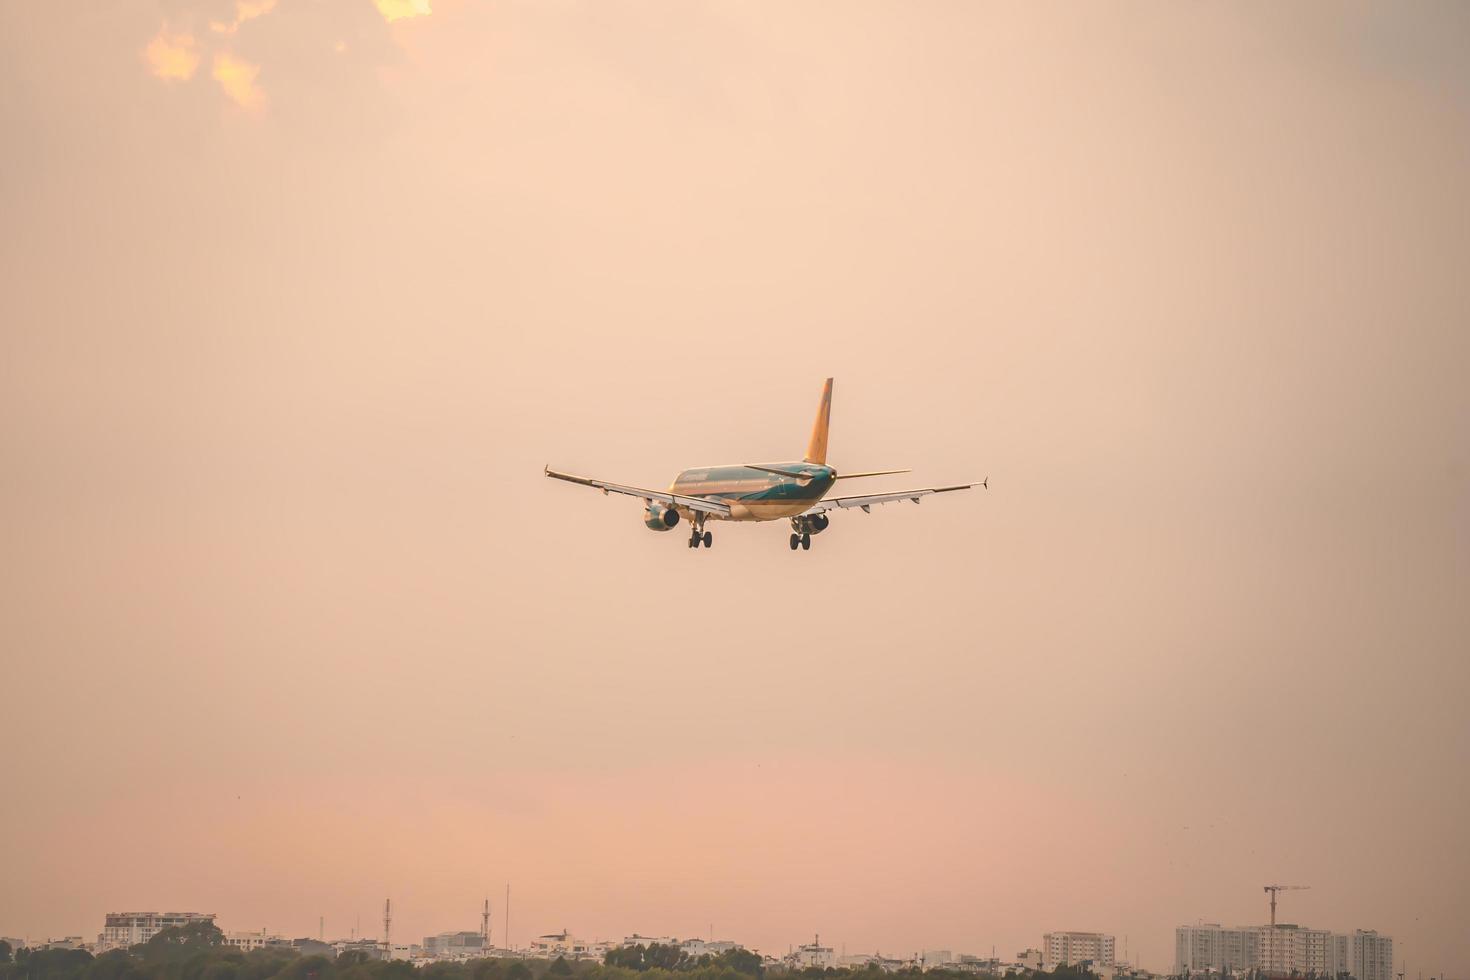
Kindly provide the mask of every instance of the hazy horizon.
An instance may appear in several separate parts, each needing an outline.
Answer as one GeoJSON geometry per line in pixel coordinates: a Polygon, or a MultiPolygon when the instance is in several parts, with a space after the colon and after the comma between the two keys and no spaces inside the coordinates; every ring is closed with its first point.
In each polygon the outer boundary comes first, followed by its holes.
{"type": "Polygon", "coordinates": [[[479,902],[513,884],[512,934],[708,933],[779,951],[814,935],[851,950],[1017,952],[1053,929],[1109,931],[1151,970],[1171,966],[1175,925],[1266,921],[1265,883],[1311,885],[1281,897],[1282,921],[1390,934],[1409,975],[1470,977],[1470,564],[1470,6],[1454,3],[1129,6],[405,0],[125,0],[0,6],[0,543],[0,720],[7,805],[0,809],[0,935],[95,934],[107,910],[212,910],[226,929],[374,931],[388,895],[404,937],[478,926],[479,902]],[[808,552],[789,553],[784,525],[717,526],[710,552],[644,528],[638,503],[543,479],[542,466],[659,487],[685,466],[799,456],[824,377],[835,376],[829,460],[839,469],[914,469],[863,483],[870,491],[990,478],[990,489],[837,516],[808,552]]]}

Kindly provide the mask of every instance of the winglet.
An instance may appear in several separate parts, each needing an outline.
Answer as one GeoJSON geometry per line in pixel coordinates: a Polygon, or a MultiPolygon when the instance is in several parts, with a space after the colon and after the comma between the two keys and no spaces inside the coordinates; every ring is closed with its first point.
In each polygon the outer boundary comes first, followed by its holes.
{"type": "Polygon", "coordinates": [[[833,382],[833,378],[829,377],[825,382],[804,461],[818,464],[825,465],[827,452],[833,382]]]}
{"type": "Polygon", "coordinates": [[[988,490],[988,475],[981,483],[982,487],[988,490]]]}

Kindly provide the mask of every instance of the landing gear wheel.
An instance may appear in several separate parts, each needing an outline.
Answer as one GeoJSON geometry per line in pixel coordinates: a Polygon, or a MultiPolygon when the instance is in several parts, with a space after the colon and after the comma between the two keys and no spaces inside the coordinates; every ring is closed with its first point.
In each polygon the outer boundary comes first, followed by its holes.
{"type": "Polygon", "coordinates": [[[697,548],[701,542],[701,537],[697,531],[692,533],[688,543],[688,547],[693,548],[697,548]]]}
{"type": "Polygon", "coordinates": [[[703,544],[706,549],[712,546],[712,532],[707,530],[703,534],[703,544]]]}
{"type": "Polygon", "coordinates": [[[800,535],[793,533],[790,536],[790,549],[795,550],[800,546],[800,535]]]}
{"type": "Polygon", "coordinates": [[[811,537],[809,532],[804,532],[801,536],[801,546],[803,550],[809,550],[811,545],[811,537]]]}

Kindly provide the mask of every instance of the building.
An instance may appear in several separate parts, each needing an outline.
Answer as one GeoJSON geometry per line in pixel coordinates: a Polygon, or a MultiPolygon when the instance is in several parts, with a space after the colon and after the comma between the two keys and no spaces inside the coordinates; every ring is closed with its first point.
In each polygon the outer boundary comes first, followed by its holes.
{"type": "Polygon", "coordinates": [[[624,938],[619,945],[630,947],[641,945],[645,947],[653,945],[678,945],[678,941],[671,937],[648,937],[636,934],[624,938]]]}
{"type": "Polygon", "coordinates": [[[1175,972],[1210,972],[1222,973],[1252,969],[1261,962],[1259,932],[1251,929],[1226,929],[1214,923],[1176,928],[1175,972]]]}
{"type": "Polygon", "coordinates": [[[347,952],[357,952],[369,959],[377,960],[386,959],[386,951],[381,943],[376,940],[366,939],[355,939],[351,940],[339,940],[331,944],[334,955],[339,956],[347,952]]]}
{"type": "Polygon", "coordinates": [[[1356,980],[1390,980],[1393,975],[1393,940],[1389,937],[1380,935],[1375,931],[1355,930],[1350,937],[1344,937],[1348,950],[1348,970],[1356,980]]]}
{"type": "Polygon", "coordinates": [[[253,931],[232,931],[224,934],[224,944],[247,952],[271,946],[280,946],[288,943],[283,936],[268,933],[263,929],[257,932],[253,931]]]}
{"type": "Polygon", "coordinates": [[[838,958],[837,967],[842,968],[847,968],[859,970],[869,967],[875,967],[887,972],[896,972],[913,966],[912,960],[887,958],[878,953],[870,954],[845,954],[838,958]]]}
{"type": "Polygon", "coordinates": [[[460,931],[442,933],[424,938],[422,947],[425,956],[440,958],[469,958],[483,955],[485,946],[483,934],[478,931],[460,931]]]}
{"type": "Polygon", "coordinates": [[[1022,969],[1035,971],[1044,969],[1044,955],[1042,950],[1034,948],[1029,948],[1016,954],[1016,962],[1022,969]]]}
{"type": "Polygon", "coordinates": [[[796,947],[787,959],[793,967],[800,969],[814,966],[824,968],[837,967],[837,958],[832,947],[821,946],[819,936],[815,936],[813,943],[796,947]]]}
{"type": "Polygon", "coordinates": [[[563,957],[570,959],[602,959],[610,947],[609,942],[593,942],[573,937],[564,929],[561,933],[542,935],[531,942],[529,953],[532,957],[552,959],[563,957]]]}
{"type": "Polygon", "coordinates": [[[950,968],[964,972],[995,975],[1000,976],[1007,972],[1007,966],[998,957],[990,956],[982,956],[961,953],[950,968]]]}
{"type": "Polygon", "coordinates": [[[689,939],[677,944],[679,949],[691,960],[697,960],[704,956],[718,956],[723,953],[737,948],[738,944],[732,941],[721,941],[694,939],[689,939]]]}
{"type": "Polygon", "coordinates": [[[318,956],[335,957],[336,951],[335,944],[318,939],[304,937],[291,940],[282,940],[277,944],[294,950],[302,956],[318,956]]]}
{"type": "Polygon", "coordinates": [[[98,944],[99,950],[122,948],[146,942],[163,929],[198,922],[214,922],[215,914],[168,912],[164,913],[150,912],[126,912],[122,913],[108,913],[105,917],[104,931],[99,935],[98,944]]]}
{"type": "Polygon", "coordinates": [[[1099,980],[1153,980],[1153,975],[1133,964],[1122,962],[1115,962],[1112,966],[1097,968],[1094,972],[1099,980]]]}
{"type": "Polygon", "coordinates": [[[949,966],[956,961],[951,950],[925,950],[921,957],[921,967],[925,970],[949,966]]]}
{"type": "Polygon", "coordinates": [[[1111,935],[1089,932],[1053,932],[1044,935],[1042,949],[1044,969],[1050,971],[1061,965],[1079,965],[1087,963],[1099,966],[1113,966],[1115,955],[1115,938],[1111,935]]]}
{"type": "Polygon", "coordinates": [[[1310,974],[1332,976],[1349,973],[1360,980],[1392,980],[1392,940],[1372,932],[1356,931],[1352,936],[1288,924],[1225,928],[1218,924],[1202,924],[1176,928],[1175,973],[1193,972],[1234,973],[1260,970],[1275,974],[1310,974]]]}

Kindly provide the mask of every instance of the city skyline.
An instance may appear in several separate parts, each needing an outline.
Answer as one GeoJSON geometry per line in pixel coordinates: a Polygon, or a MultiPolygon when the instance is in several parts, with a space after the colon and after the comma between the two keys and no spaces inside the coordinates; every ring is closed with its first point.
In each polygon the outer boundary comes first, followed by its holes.
{"type": "MultiPolygon", "coordinates": [[[[1086,961],[1109,966],[1116,963],[1160,975],[1178,974],[1181,968],[1204,969],[1222,954],[1210,951],[1215,947],[1194,945],[1185,961],[1185,933],[1195,933],[1197,926],[1182,925],[1175,928],[1176,953],[1168,967],[1144,963],[1129,953],[1128,938],[1104,931],[1066,932],[1048,931],[1014,950],[952,943],[943,943],[885,949],[828,937],[834,956],[853,954],[886,956],[908,961],[923,961],[926,955],[938,950],[958,956],[995,957],[1001,962],[1016,963],[1029,952],[1041,955],[1040,968],[1051,969],[1058,965],[1086,961]]],[[[187,912],[148,913],[146,933],[113,929],[113,918],[132,920],[145,913],[107,913],[108,928],[95,936],[65,932],[48,938],[79,937],[90,947],[95,939],[98,950],[127,947],[147,940],[157,929],[198,918],[213,921],[229,937],[257,936],[285,940],[308,938],[336,943],[359,942],[384,943],[382,906],[372,926],[362,927],[355,915],[349,932],[338,934],[327,928],[327,916],[318,916],[315,933],[266,926],[243,928],[217,913],[187,912]]],[[[505,947],[503,935],[497,939],[493,925],[489,928],[491,948],[534,955],[541,945],[536,940],[575,935],[596,945],[599,950],[637,942],[709,943],[714,939],[779,959],[809,940],[788,941],[785,948],[767,947],[719,932],[711,922],[705,934],[685,934],[657,931],[623,931],[614,935],[600,935],[562,927],[548,932],[530,932],[522,942],[505,947]]],[[[421,934],[402,931],[401,904],[392,914],[395,925],[391,942],[405,950],[429,945],[433,939],[459,935],[480,937],[481,929],[439,929],[421,934]]],[[[1326,968],[1335,963],[1347,972],[1349,963],[1357,964],[1358,951],[1344,944],[1341,954],[1326,953],[1320,967],[1291,966],[1302,954],[1275,950],[1258,954],[1264,958],[1287,956],[1281,963],[1283,972],[1338,972],[1326,968]]],[[[1360,926],[1322,930],[1315,927],[1283,922],[1278,928],[1284,933],[1336,934],[1347,944],[1355,934],[1380,937],[1392,947],[1392,937],[1375,929],[1360,926]]],[[[1272,927],[1266,924],[1223,926],[1209,922],[1198,928],[1216,932],[1269,933],[1272,927]]],[[[1256,965],[1255,954],[1235,953],[1220,962],[1227,968],[1240,969],[1256,965]]],[[[1392,971],[1380,971],[1367,974],[1351,970],[1356,980],[1392,980],[1392,971]]],[[[1458,976],[1452,969],[1430,975],[1456,980],[1458,976]]],[[[1388,961],[1396,969],[1401,965],[1390,951],[1388,961]]],[[[489,906],[490,923],[494,921],[494,905],[489,906]]]]}

